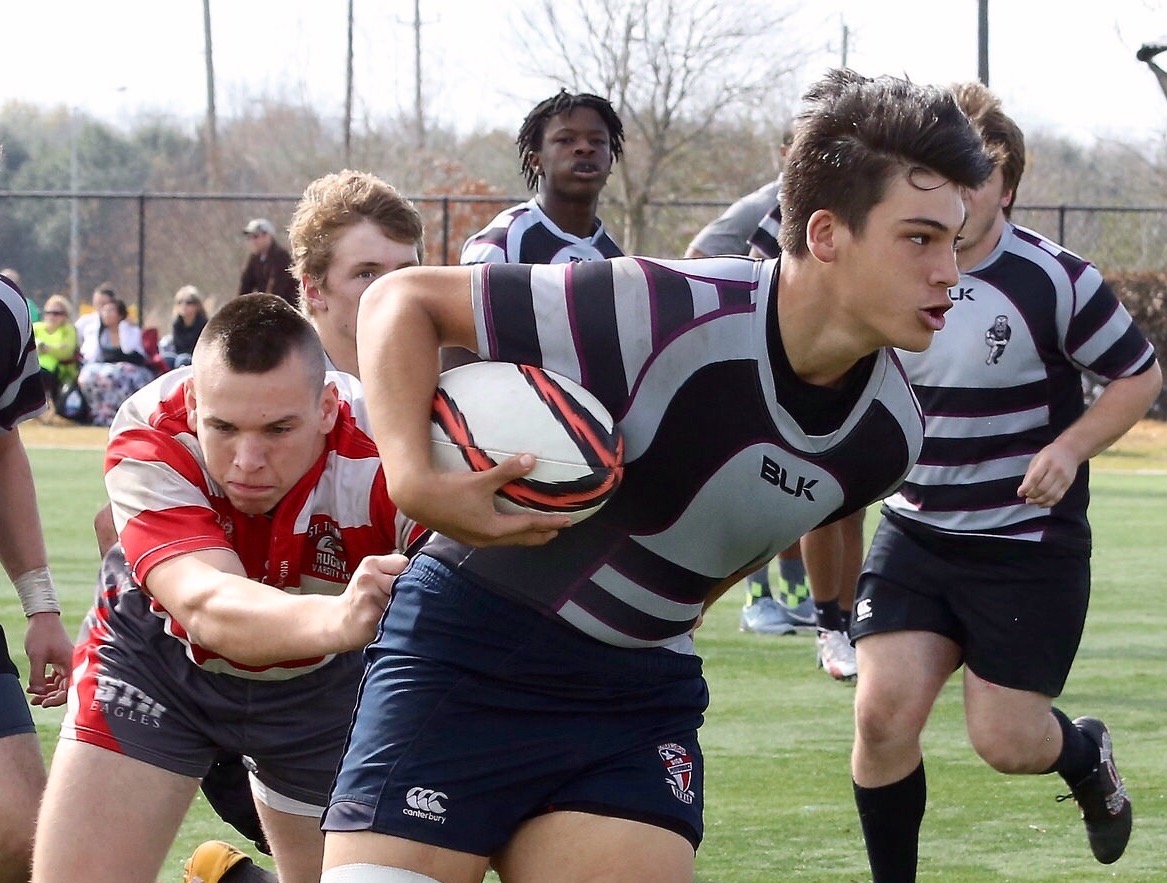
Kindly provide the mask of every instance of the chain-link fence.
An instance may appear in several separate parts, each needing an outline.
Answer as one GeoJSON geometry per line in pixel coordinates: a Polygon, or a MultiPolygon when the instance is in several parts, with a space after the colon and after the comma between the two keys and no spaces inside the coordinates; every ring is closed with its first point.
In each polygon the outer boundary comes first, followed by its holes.
{"type": "MultiPolygon", "coordinates": [[[[139,312],[145,325],[167,326],[174,292],[184,284],[195,284],[213,305],[235,295],[247,252],[241,230],[253,217],[268,217],[282,232],[300,195],[239,194],[217,195],[179,193],[35,192],[0,191],[0,265],[19,268],[26,293],[39,303],[55,292],[71,295],[77,308],[86,308],[92,288],[107,281],[139,312]]],[[[1047,235],[1097,263],[1106,272],[1164,269],[1167,265],[1167,207],[1147,208],[1065,205],[1016,206],[1013,220],[1047,235]]],[[[503,208],[527,197],[450,196],[412,197],[425,219],[427,232],[426,263],[456,264],[462,242],[503,208]]],[[[650,203],[642,253],[675,257],[681,255],[691,236],[726,207],[726,202],[676,200],[650,203]]],[[[620,205],[601,204],[601,215],[616,241],[622,241],[623,218],[620,205]]],[[[286,246],[286,234],[276,237],[286,246]]]]}

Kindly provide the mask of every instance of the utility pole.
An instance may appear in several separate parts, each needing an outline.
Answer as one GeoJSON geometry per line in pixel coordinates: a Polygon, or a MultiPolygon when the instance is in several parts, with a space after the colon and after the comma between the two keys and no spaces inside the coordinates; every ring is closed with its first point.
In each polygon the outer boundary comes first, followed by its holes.
{"type": "Polygon", "coordinates": [[[70,167],[70,188],[72,195],[70,201],[69,274],[70,288],[70,297],[75,313],[79,316],[80,298],[79,275],[80,249],[79,208],[77,193],[79,188],[78,125],[79,109],[75,106],[70,109],[69,122],[70,167]]]}
{"type": "Polygon", "coordinates": [[[849,34],[849,28],[843,20],[842,25],[842,36],[841,65],[842,68],[847,68],[848,64],[849,34]]]}
{"type": "Polygon", "coordinates": [[[988,46],[989,36],[989,21],[988,8],[989,0],[978,0],[978,78],[983,85],[989,86],[989,50],[988,46]]]}
{"type": "Polygon", "coordinates": [[[344,162],[347,168],[351,163],[351,139],[352,117],[353,81],[353,39],[354,23],[353,0],[348,0],[347,42],[346,61],[346,78],[344,124],[344,162]]]}
{"type": "Polygon", "coordinates": [[[424,149],[426,145],[426,135],[422,97],[421,48],[421,31],[420,0],[414,0],[414,19],[415,67],[415,110],[416,144],[418,149],[424,149]]]}
{"type": "Polygon", "coordinates": [[[204,22],[207,105],[205,126],[207,190],[215,192],[221,189],[221,183],[218,140],[217,139],[217,118],[215,102],[215,87],[210,6],[210,0],[203,0],[204,22]]]}

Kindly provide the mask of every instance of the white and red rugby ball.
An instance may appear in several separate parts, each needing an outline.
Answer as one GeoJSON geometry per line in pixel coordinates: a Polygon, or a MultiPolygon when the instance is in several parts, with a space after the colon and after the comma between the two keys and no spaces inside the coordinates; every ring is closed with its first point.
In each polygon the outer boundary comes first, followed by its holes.
{"type": "Polygon", "coordinates": [[[623,441],[611,415],[590,392],[571,379],[537,367],[503,362],[474,362],[442,372],[435,395],[431,423],[431,448],[436,467],[445,471],[484,471],[517,454],[529,453],[537,457],[534,469],[525,477],[502,486],[496,494],[496,507],[504,513],[568,514],[574,524],[597,512],[619,487],[623,472],[623,441]]]}

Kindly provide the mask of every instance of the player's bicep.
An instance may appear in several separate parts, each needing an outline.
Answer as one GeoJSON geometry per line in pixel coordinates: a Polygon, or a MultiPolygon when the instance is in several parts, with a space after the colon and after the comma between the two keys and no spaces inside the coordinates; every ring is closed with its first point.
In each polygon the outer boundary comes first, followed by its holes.
{"type": "Polygon", "coordinates": [[[381,277],[367,289],[360,303],[357,329],[358,351],[388,346],[386,334],[396,335],[398,340],[412,340],[414,335],[433,336],[439,346],[461,346],[472,350],[476,344],[471,291],[471,275],[478,270],[471,266],[447,267],[409,267],[381,277]]]}

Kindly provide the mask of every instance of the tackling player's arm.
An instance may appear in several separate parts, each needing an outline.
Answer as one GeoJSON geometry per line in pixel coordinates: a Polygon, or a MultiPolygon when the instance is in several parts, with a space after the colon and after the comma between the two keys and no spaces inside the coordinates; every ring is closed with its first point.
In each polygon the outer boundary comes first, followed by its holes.
{"type": "Polygon", "coordinates": [[[383,461],[391,497],[401,510],[432,529],[472,545],[537,545],[547,542],[571,522],[563,515],[503,515],[494,510],[493,495],[498,487],[531,471],[535,461],[529,454],[510,458],[494,469],[478,473],[443,473],[435,471],[431,463],[429,425],[439,368],[439,347],[456,346],[477,350],[471,290],[472,267],[420,267],[401,270],[378,278],[364,293],[359,308],[357,330],[359,364],[374,435],[383,461]]]}
{"type": "Polygon", "coordinates": [[[407,559],[401,555],[369,556],[362,561],[342,594],[334,596],[315,594],[295,595],[247,578],[238,557],[226,550],[217,549],[181,554],[155,565],[146,576],[146,588],[200,645],[237,662],[258,666],[358,649],[373,638],[391,594],[393,579],[406,567],[407,559]]]}

